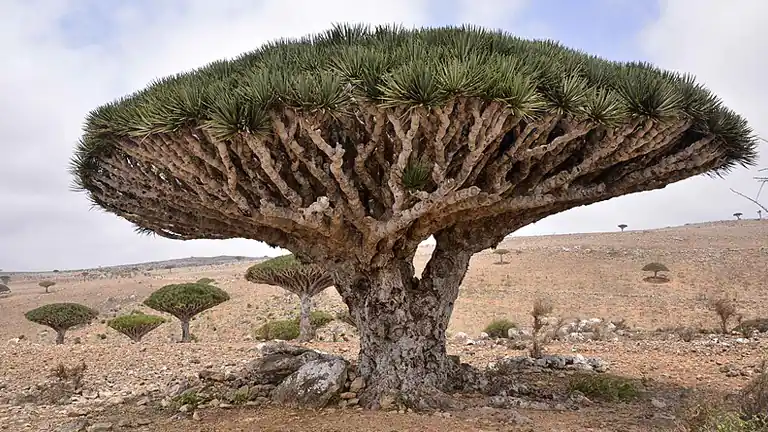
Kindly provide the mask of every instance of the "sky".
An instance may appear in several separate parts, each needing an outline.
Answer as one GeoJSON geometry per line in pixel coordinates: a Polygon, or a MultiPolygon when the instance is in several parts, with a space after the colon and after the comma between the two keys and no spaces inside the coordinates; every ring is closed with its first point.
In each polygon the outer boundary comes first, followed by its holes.
{"type": "MultiPolygon", "coordinates": [[[[579,0],[390,0],[386,1],[346,0],[0,0],[0,49],[4,58],[0,70],[0,158],[0,268],[9,272],[93,267],[194,256],[237,255],[256,256],[281,254],[259,242],[240,239],[221,241],[195,240],[186,242],[136,235],[128,221],[91,208],[85,195],[70,191],[71,179],[66,169],[86,114],[95,107],[140,88],[153,79],[255,49],[266,41],[321,31],[338,22],[397,23],[410,27],[469,23],[508,31],[526,38],[555,38],[567,45],[614,60],[648,60],[663,68],[693,73],[732,108],[747,118],[757,134],[768,138],[768,89],[762,79],[768,67],[768,28],[763,22],[768,13],[768,2],[761,0],[579,0]]],[[[757,168],[736,170],[721,180],[702,176],[678,182],[662,190],[634,194],[555,215],[517,231],[517,235],[610,231],[623,222],[631,229],[644,229],[726,219],[738,211],[751,218],[757,217],[756,206],[730,192],[729,187],[753,196],[757,190],[757,168]]],[[[762,143],[759,167],[768,167],[768,148],[762,143]]]]}

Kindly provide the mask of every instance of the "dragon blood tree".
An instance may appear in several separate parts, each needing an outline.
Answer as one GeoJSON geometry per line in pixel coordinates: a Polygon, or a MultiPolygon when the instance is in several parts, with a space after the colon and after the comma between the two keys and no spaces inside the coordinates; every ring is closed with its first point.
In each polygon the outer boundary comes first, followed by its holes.
{"type": "Polygon", "coordinates": [[[98,315],[97,311],[81,304],[73,303],[51,303],[31,310],[25,313],[25,316],[29,321],[49,327],[56,332],[56,344],[63,344],[65,339],[66,332],[71,328],[78,326],[87,324],[94,320],[98,315]]]}
{"type": "Polygon", "coordinates": [[[174,316],[180,321],[182,332],[181,343],[190,343],[192,339],[189,326],[191,319],[200,313],[216,306],[230,299],[228,293],[215,286],[205,283],[182,283],[163,286],[154,292],[144,301],[144,305],[157,311],[164,312],[174,316]]]}
{"type": "Polygon", "coordinates": [[[323,268],[317,265],[300,263],[293,255],[289,254],[264,261],[251,266],[246,272],[245,279],[254,283],[278,286],[300,297],[300,329],[299,340],[308,341],[314,338],[314,330],[310,321],[312,297],[313,297],[334,284],[332,276],[323,268]]]}
{"type": "Polygon", "coordinates": [[[445,331],[472,254],[494,246],[515,230],[558,212],[635,192],[650,190],[702,173],[719,174],[756,160],[756,141],[748,124],[690,76],[663,71],[649,64],[611,62],[547,41],[530,41],[473,27],[417,29],[341,25],[316,36],[273,42],[242,56],[162,79],[138,92],[93,110],[70,166],[79,188],[98,206],[137,225],[139,230],[174,239],[250,238],[290,250],[302,261],[320,265],[333,274],[335,285],[358,324],[361,341],[358,371],[368,384],[360,402],[375,409],[382,395],[394,396],[416,408],[428,408],[451,389],[453,364],[446,355],[445,331]],[[434,253],[419,278],[411,261],[420,242],[432,235],[436,241],[434,253]]]}

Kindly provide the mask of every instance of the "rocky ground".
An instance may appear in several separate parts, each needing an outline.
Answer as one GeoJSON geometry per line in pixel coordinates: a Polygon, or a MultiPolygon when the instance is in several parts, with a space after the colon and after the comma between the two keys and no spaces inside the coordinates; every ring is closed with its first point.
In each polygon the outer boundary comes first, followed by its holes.
{"type": "MultiPolygon", "coordinates": [[[[626,377],[636,384],[640,395],[628,402],[608,402],[572,394],[567,384],[585,371],[534,366],[514,373],[516,386],[500,390],[505,396],[464,395],[468,410],[424,415],[398,410],[377,413],[359,411],[349,393],[329,410],[303,411],[279,408],[263,399],[246,401],[231,394],[199,407],[183,409],[177,394],[181,382],[199,380],[200,373],[235,374],[263,355],[251,335],[253,328],[267,320],[295,315],[297,302],[277,288],[250,284],[241,279],[247,262],[187,269],[159,270],[126,278],[82,281],[74,275],[60,274],[52,294],[45,294],[35,278],[11,282],[12,295],[0,299],[0,430],[59,431],[95,430],[190,431],[287,430],[338,431],[448,430],[469,431],[485,430],[622,431],[673,430],[685,417],[688,409],[701,401],[719,399],[743,387],[760,366],[768,338],[700,334],[717,326],[716,316],[707,309],[708,300],[724,294],[736,295],[740,312],[746,318],[765,317],[767,305],[761,290],[766,284],[768,222],[740,221],[643,232],[514,238],[502,245],[511,251],[501,266],[490,251],[474,257],[451,322],[449,350],[463,361],[481,369],[510,357],[526,355],[529,338],[531,300],[539,296],[549,297],[555,304],[553,323],[566,318],[576,322],[547,347],[547,353],[601,359],[606,370],[588,373],[626,377]],[[53,334],[23,319],[23,312],[48,302],[75,301],[100,309],[104,318],[138,308],[145,295],[166,284],[211,276],[233,299],[199,316],[191,325],[198,342],[186,345],[171,343],[180,336],[177,322],[165,324],[136,345],[99,322],[69,333],[65,346],[52,345],[53,334]],[[59,381],[48,376],[56,365],[74,366],[82,362],[86,365],[80,391],[60,395],[48,389],[59,381]],[[495,318],[510,318],[524,330],[510,339],[495,341],[482,334],[485,325],[495,318]],[[671,270],[668,284],[645,284],[640,268],[649,261],[663,261],[671,270]],[[681,340],[680,326],[695,330],[692,341],[681,340]]],[[[334,321],[319,332],[320,340],[306,346],[353,360],[358,349],[354,329],[334,321]]],[[[315,307],[330,311],[344,310],[335,292],[329,290],[318,298],[315,307]]],[[[416,260],[422,268],[430,250],[426,247],[416,260]]]]}

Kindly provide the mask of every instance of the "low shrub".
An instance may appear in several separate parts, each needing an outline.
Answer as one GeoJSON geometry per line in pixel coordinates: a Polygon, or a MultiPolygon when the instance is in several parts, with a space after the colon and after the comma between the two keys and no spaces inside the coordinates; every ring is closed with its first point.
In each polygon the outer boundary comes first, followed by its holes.
{"type": "Polygon", "coordinates": [[[211,278],[204,277],[196,281],[197,284],[214,284],[215,282],[215,280],[211,278]]]}
{"type": "Polygon", "coordinates": [[[297,338],[300,332],[298,319],[288,319],[286,320],[275,320],[269,321],[257,328],[254,332],[254,338],[262,340],[272,340],[276,339],[285,340],[292,340],[297,338]]]}
{"type": "Polygon", "coordinates": [[[693,328],[689,327],[681,327],[677,332],[678,336],[685,342],[690,342],[695,338],[698,333],[698,331],[693,328]]]}
{"type": "Polygon", "coordinates": [[[570,392],[578,391],[590,398],[611,402],[615,402],[619,401],[624,402],[630,401],[636,398],[639,392],[635,382],[627,378],[609,374],[579,374],[573,376],[569,382],[568,388],[570,392]]]}
{"type": "MultiPolygon", "coordinates": [[[[326,325],[335,319],[333,315],[325,311],[312,311],[310,314],[310,322],[313,328],[317,329],[326,325]]],[[[298,323],[299,318],[297,318],[298,323]]]]}
{"type": "Polygon", "coordinates": [[[507,319],[497,319],[488,324],[483,331],[493,338],[508,338],[508,331],[513,328],[517,328],[516,324],[511,321],[507,319]]]}
{"type": "Polygon", "coordinates": [[[757,318],[755,319],[743,320],[734,330],[746,336],[749,336],[755,331],[762,333],[768,332],[768,318],[757,318]]]}

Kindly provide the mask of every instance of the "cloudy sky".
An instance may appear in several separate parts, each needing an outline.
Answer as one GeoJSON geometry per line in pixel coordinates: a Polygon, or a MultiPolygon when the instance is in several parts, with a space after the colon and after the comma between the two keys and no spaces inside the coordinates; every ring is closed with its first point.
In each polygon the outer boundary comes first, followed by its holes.
{"type": "MultiPolygon", "coordinates": [[[[768,91],[763,78],[768,66],[768,28],[764,24],[768,3],[764,0],[647,0],[393,0],[383,1],[349,0],[1,0],[0,48],[4,57],[0,71],[0,149],[2,156],[0,187],[0,268],[19,271],[76,268],[192,256],[278,254],[261,243],[243,240],[182,242],[136,235],[128,221],[90,209],[85,196],[71,192],[67,165],[86,113],[94,107],[141,87],[152,79],[251,50],[271,39],[320,31],[337,22],[394,23],[415,26],[470,23],[507,30],[525,37],[558,39],[571,46],[617,60],[648,60],[668,69],[691,72],[723,98],[729,106],[748,118],[757,133],[768,138],[768,91]]],[[[756,191],[755,170],[738,170],[724,179],[694,178],[661,190],[629,196],[556,215],[519,231],[521,235],[613,230],[618,222],[639,229],[725,219],[738,210],[754,218],[756,207],[729,192],[732,187],[753,195],[756,191]]],[[[768,157],[763,156],[760,166],[768,166],[768,157]]]]}

